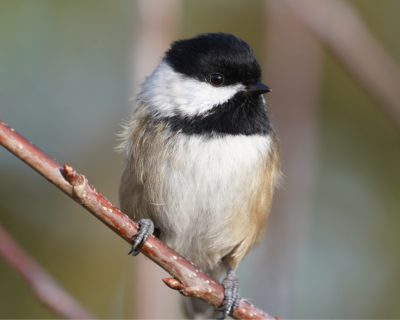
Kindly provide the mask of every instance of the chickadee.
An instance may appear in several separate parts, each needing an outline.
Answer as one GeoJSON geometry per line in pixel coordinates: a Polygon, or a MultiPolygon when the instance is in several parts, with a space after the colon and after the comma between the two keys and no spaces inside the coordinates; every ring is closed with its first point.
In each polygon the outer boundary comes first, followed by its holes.
{"type": "MultiPolygon", "coordinates": [[[[135,219],[139,219],[140,231],[133,244],[133,253],[137,254],[146,238],[153,232],[169,246],[207,273],[219,280],[224,275],[225,299],[222,307],[224,316],[230,313],[239,298],[237,279],[234,272],[240,262],[261,236],[271,205],[272,198],[279,176],[279,149],[276,136],[270,123],[268,109],[262,95],[271,90],[261,82],[261,70],[251,48],[247,43],[233,35],[221,33],[208,33],[189,39],[174,42],[151,75],[144,81],[131,118],[124,125],[121,147],[126,157],[119,190],[121,209],[135,219]]],[[[200,314],[210,316],[209,307],[195,298],[187,299],[185,308],[189,316],[194,317],[200,314]]]]}

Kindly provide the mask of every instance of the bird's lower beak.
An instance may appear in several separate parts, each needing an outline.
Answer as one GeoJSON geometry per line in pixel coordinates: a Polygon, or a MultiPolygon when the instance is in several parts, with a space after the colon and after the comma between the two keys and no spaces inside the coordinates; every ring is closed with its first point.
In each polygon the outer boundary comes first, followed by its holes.
{"type": "Polygon", "coordinates": [[[257,94],[263,94],[267,93],[271,91],[270,87],[260,82],[258,82],[256,83],[250,84],[246,86],[246,91],[250,93],[257,94]]]}

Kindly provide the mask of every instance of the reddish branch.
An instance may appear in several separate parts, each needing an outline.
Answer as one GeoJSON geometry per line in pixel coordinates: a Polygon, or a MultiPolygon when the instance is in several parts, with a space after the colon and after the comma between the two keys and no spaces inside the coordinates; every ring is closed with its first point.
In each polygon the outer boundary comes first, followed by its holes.
{"type": "MultiPolygon", "coordinates": [[[[114,206],[91,186],[85,176],[79,174],[69,165],[62,166],[34,146],[22,136],[16,132],[5,123],[0,121],[0,144],[11,152],[80,204],[125,240],[129,243],[138,231],[138,225],[114,206]]],[[[222,304],[224,293],[223,286],[198,269],[191,263],[153,236],[151,236],[143,246],[142,253],[148,257],[168,272],[173,278],[163,279],[164,283],[171,288],[177,290],[183,295],[200,298],[216,308],[222,304]]],[[[242,298],[232,315],[235,319],[275,319],[242,298]]]]}
{"type": "Polygon", "coordinates": [[[43,303],[52,311],[57,315],[64,318],[73,319],[84,319],[93,318],[93,316],[82,307],[62,288],[54,281],[48,273],[44,270],[26,253],[19,246],[0,224],[0,254],[9,265],[16,269],[29,285],[39,300],[43,303]]]}

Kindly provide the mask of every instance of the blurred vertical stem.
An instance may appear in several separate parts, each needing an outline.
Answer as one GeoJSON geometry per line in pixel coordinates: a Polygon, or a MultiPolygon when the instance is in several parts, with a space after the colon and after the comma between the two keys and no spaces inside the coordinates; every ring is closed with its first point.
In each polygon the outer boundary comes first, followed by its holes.
{"type": "MultiPolygon", "coordinates": [[[[137,14],[135,27],[134,31],[135,35],[133,53],[133,91],[136,95],[140,85],[156,66],[169,46],[172,41],[176,40],[178,25],[180,18],[180,12],[182,4],[181,0],[138,0],[136,4],[137,14]]],[[[149,262],[142,256],[137,256],[135,263],[135,272],[133,275],[133,287],[135,299],[133,306],[132,316],[140,318],[177,318],[181,317],[179,310],[179,296],[164,286],[159,286],[159,279],[165,277],[166,273],[154,264],[149,262]],[[163,301],[156,308],[154,308],[154,301],[163,301]]]]}
{"type": "Polygon", "coordinates": [[[271,108],[274,124],[281,142],[282,160],[282,170],[284,174],[283,185],[278,191],[272,214],[268,223],[266,236],[267,254],[262,263],[266,266],[268,287],[274,288],[274,295],[270,294],[267,289],[261,294],[270,308],[285,317],[295,317],[293,310],[296,284],[300,275],[301,263],[304,258],[304,252],[306,237],[311,216],[317,163],[317,119],[322,50],[317,41],[299,19],[278,0],[267,1],[266,12],[267,30],[266,53],[266,78],[273,91],[268,97],[271,108]]]}

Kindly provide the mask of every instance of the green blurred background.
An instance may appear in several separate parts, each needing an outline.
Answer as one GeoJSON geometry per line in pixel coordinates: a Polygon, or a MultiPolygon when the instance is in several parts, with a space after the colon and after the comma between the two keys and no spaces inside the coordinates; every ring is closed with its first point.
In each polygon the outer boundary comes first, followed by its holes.
{"type": "MultiPolygon", "coordinates": [[[[313,118],[312,139],[305,139],[297,150],[312,158],[310,195],[306,200],[309,212],[300,218],[304,227],[298,230],[290,218],[282,228],[288,240],[302,232],[301,252],[286,265],[288,274],[276,278],[271,261],[288,246],[272,240],[256,249],[240,267],[239,275],[242,280],[242,295],[272,314],[288,318],[400,318],[400,129],[395,123],[332,55],[330,51],[318,44],[321,57],[319,61],[316,108],[306,113],[313,118]],[[275,293],[275,284],[284,283],[288,278],[296,280],[275,293]],[[311,140],[313,153],[307,152],[311,140]]],[[[139,2],[126,0],[0,0],[0,117],[60,162],[71,164],[114,203],[118,201],[117,192],[123,157],[114,152],[120,121],[129,114],[131,97],[141,79],[136,79],[135,63],[141,20],[139,2]]],[[[0,222],[30,254],[48,270],[60,284],[88,309],[100,318],[136,318],[135,310],[132,306],[137,294],[130,280],[135,269],[135,259],[127,256],[128,246],[89,214],[6,151],[0,148],[0,222]]],[[[273,97],[275,92],[291,95],[281,81],[279,87],[268,74],[273,64],[268,55],[268,1],[225,0],[187,1],[178,2],[175,38],[189,37],[202,32],[221,31],[235,33],[252,45],[265,70],[264,77],[272,88],[272,112],[283,147],[292,145],[285,130],[297,131],[288,121],[290,113],[281,112],[273,97]]],[[[393,58],[400,63],[400,0],[358,0],[347,2],[355,7],[373,35],[393,58]]],[[[55,318],[52,314],[35,299],[27,286],[14,271],[0,257],[0,318],[55,318]]],[[[278,196],[282,202],[291,186],[291,171],[288,171],[278,196]]],[[[272,212],[271,225],[266,231],[273,235],[281,206],[277,203],[272,212]]],[[[294,214],[299,203],[293,202],[290,212],[294,214]]],[[[285,74],[297,73],[296,69],[288,69],[285,74]]],[[[159,318],[174,316],[160,313],[159,318]]],[[[291,192],[302,192],[301,187],[291,192]]]]}

